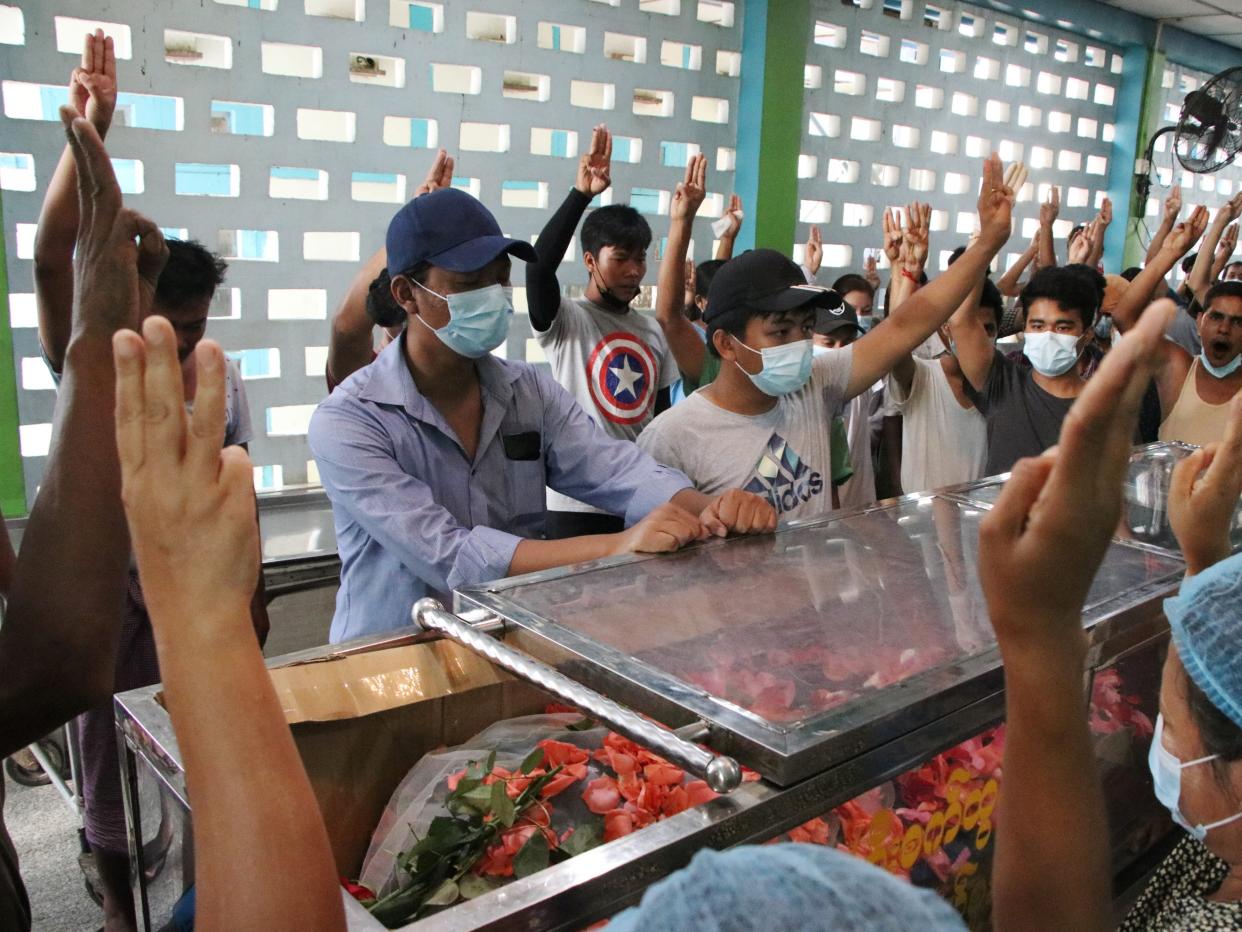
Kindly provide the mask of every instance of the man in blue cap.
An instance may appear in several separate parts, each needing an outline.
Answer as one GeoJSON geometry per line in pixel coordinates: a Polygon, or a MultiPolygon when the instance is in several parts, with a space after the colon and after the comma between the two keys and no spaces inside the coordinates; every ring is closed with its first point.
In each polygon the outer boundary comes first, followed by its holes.
{"type": "Polygon", "coordinates": [[[639,449],[602,432],[562,387],[530,365],[491,355],[506,339],[511,312],[510,256],[533,262],[536,253],[529,243],[504,237],[489,210],[463,191],[445,187],[407,203],[394,217],[387,232],[387,261],[393,296],[408,316],[406,330],[369,366],[350,376],[314,413],[308,439],[334,512],[342,572],[331,642],[409,625],[411,605],[426,594],[446,598],[454,588],[620,553],[668,551],[710,535],[774,530],[776,513],[763,499],[733,488],[715,499],[697,492],[683,473],[661,466],[639,449]],[[623,532],[545,541],[545,485],[626,519],[623,532]]]}

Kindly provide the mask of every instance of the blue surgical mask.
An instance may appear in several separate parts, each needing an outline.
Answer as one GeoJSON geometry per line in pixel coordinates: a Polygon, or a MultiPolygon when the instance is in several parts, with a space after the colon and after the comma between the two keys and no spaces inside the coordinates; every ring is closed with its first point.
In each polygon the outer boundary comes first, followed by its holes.
{"type": "Polygon", "coordinates": [[[1231,375],[1238,370],[1242,363],[1242,354],[1235,355],[1231,361],[1223,366],[1219,367],[1213,365],[1208,359],[1205,352],[1201,352],[1199,356],[1199,360],[1204,369],[1211,375],[1218,379],[1223,379],[1231,375]]]}
{"type": "Polygon", "coordinates": [[[1112,317],[1109,315],[1101,315],[1094,325],[1094,330],[1096,337],[1102,340],[1110,340],[1113,334],[1114,324],[1112,317]]]}
{"type": "Polygon", "coordinates": [[[1080,336],[1043,331],[1025,333],[1023,352],[1035,370],[1046,377],[1056,377],[1065,373],[1075,365],[1082,351],[1079,346],[1080,336]]]}
{"type": "Polygon", "coordinates": [[[735,362],[738,366],[762,392],[773,397],[780,397],[800,389],[810,377],[813,357],[813,341],[807,339],[772,347],[765,347],[757,351],[738,340],[740,345],[762,357],[762,370],[754,374],[748,372],[735,362]]]}
{"type": "Polygon", "coordinates": [[[446,301],[449,309],[450,321],[436,330],[426,323],[421,314],[417,315],[419,321],[453,351],[468,358],[480,358],[500,346],[506,339],[509,327],[509,316],[513,313],[512,288],[498,284],[445,296],[432,291],[419,283],[414,283],[424,290],[446,301]]]}
{"type": "Polygon", "coordinates": [[[1205,824],[1191,825],[1180,809],[1181,783],[1181,770],[1215,760],[1219,755],[1211,755],[1183,763],[1162,745],[1164,720],[1162,715],[1158,715],[1149,755],[1149,765],[1157,798],[1169,811],[1175,823],[1182,827],[1193,837],[1202,842],[1210,830],[1242,819],[1242,812],[1216,822],[1205,824]]]}

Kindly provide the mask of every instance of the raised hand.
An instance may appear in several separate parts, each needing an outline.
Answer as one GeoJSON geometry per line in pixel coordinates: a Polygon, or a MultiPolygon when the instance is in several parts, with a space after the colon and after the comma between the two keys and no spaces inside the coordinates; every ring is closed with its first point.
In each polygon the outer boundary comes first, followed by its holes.
{"type": "Polygon", "coordinates": [[[605,125],[599,124],[593,130],[590,149],[580,159],[575,187],[581,192],[591,197],[595,197],[607,189],[611,182],[610,174],[611,166],[612,138],[605,125]]]}
{"type": "Polygon", "coordinates": [[[1100,227],[1106,227],[1112,222],[1113,216],[1113,206],[1110,198],[1105,197],[1102,203],[1096,219],[1100,227]]]}
{"type": "Polygon", "coordinates": [[[1048,195],[1040,206],[1039,218],[1041,226],[1051,227],[1058,217],[1060,208],[1060,190],[1059,186],[1052,185],[1049,190],[1048,195]]]}
{"type": "Polygon", "coordinates": [[[1194,208],[1186,220],[1176,225],[1168,235],[1161,247],[1161,251],[1174,257],[1175,261],[1188,253],[1203,235],[1208,225],[1209,217],[1208,210],[1204,206],[1200,205],[1194,208]]]}
{"type": "Polygon", "coordinates": [[[1170,522],[1181,548],[1190,574],[1201,572],[1230,554],[1230,529],[1242,492],[1242,393],[1232,399],[1223,440],[1198,449],[1178,463],[1173,472],[1169,493],[1168,509],[1170,522]]]}
{"type": "Polygon", "coordinates": [[[128,330],[116,333],[113,343],[117,375],[116,426],[124,504],[137,560],[157,637],[167,638],[166,624],[193,625],[199,614],[184,607],[229,604],[244,619],[258,579],[259,546],[254,507],[252,466],[245,452],[235,445],[222,449],[225,429],[225,361],[218,343],[203,339],[195,349],[198,384],[192,416],[186,414],[175,332],[165,318],[153,315],[143,322],[143,338],[128,330]]]}
{"type": "Polygon", "coordinates": [[[881,280],[878,270],[878,261],[876,255],[869,252],[864,258],[863,277],[873,288],[878,290],[881,284],[881,280]]]}
{"type": "Polygon", "coordinates": [[[1081,614],[1086,595],[1121,515],[1123,481],[1142,398],[1159,360],[1164,331],[1176,308],[1170,300],[1152,303],[1134,328],[1115,345],[1064,419],[1059,444],[1041,456],[1019,461],[994,508],[980,524],[980,568],[983,587],[1002,652],[1034,645],[1062,649],[1069,638],[1082,644],[1081,614]]]}
{"type": "Polygon", "coordinates": [[[670,206],[670,220],[684,222],[693,220],[706,195],[706,156],[700,153],[692,157],[687,164],[683,181],[676,186],[670,206]]]}
{"type": "Polygon", "coordinates": [[[1175,222],[1180,212],[1182,205],[1182,192],[1180,187],[1174,186],[1166,198],[1163,207],[1163,222],[1171,226],[1175,222]]]}
{"type": "Polygon", "coordinates": [[[811,226],[805,247],[803,265],[813,279],[817,275],[822,263],[823,252],[821,232],[818,226],[811,226]]]}
{"type": "Polygon", "coordinates": [[[110,335],[119,328],[134,328],[152,307],[157,280],[169,253],[159,228],[150,220],[123,206],[121,192],[110,160],[95,126],[66,105],[59,110],[77,170],[80,215],[74,257],[73,333],[94,332],[110,335]]]}
{"type": "Polygon", "coordinates": [[[724,215],[729,221],[729,225],[720,236],[721,239],[736,239],[743,223],[743,211],[741,197],[735,193],[731,195],[729,206],[724,215]]]}
{"type": "Polygon", "coordinates": [[[1068,255],[1068,264],[1078,264],[1087,263],[1099,238],[1102,234],[1099,221],[1094,220],[1086,225],[1070,245],[1068,255]]]}
{"type": "Polygon", "coordinates": [[[423,182],[415,191],[413,196],[418,197],[436,190],[451,186],[455,164],[454,159],[442,147],[438,152],[423,182]]]}
{"type": "Polygon", "coordinates": [[[1232,197],[1222,209],[1222,210],[1228,218],[1226,222],[1231,222],[1238,219],[1242,214],[1242,191],[1240,191],[1232,197]]]}
{"type": "Polygon", "coordinates": [[[748,534],[765,533],[775,531],[777,523],[777,514],[770,501],[755,494],[736,489],[731,489],[713,499],[700,515],[700,521],[707,532],[718,537],[726,537],[729,533],[748,534]]]}
{"type": "Polygon", "coordinates": [[[91,122],[102,139],[110,127],[117,100],[116,67],[114,44],[112,37],[105,35],[102,29],[97,29],[94,33],[86,35],[80,66],[73,71],[69,85],[70,101],[75,110],[91,122]]]}
{"type": "Polygon", "coordinates": [[[1225,230],[1218,247],[1217,254],[1222,260],[1226,260],[1232,256],[1237,246],[1239,230],[1238,224],[1232,223],[1225,230]]]}
{"type": "Polygon", "coordinates": [[[696,540],[703,539],[708,535],[698,516],[671,502],[659,506],[631,528],[618,535],[616,554],[672,552],[696,540]]]}
{"type": "Polygon", "coordinates": [[[900,264],[917,277],[924,269],[928,253],[931,209],[928,203],[913,202],[907,206],[905,213],[905,226],[902,232],[902,244],[900,252],[900,264]]]}
{"type": "Polygon", "coordinates": [[[886,207],[882,218],[883,240],[883,250],[891,265],[896,265],[900,257],[900,250],[903,237],[901,221],[897,211],[886,207]]]}
{"type": "Polygon", "coordinates": [[[1008,240],[1011,232],[1013,207],[1016,200],[1016,191],[1020,190],[1027,177],[1026,167],[1021,163],[1012,163],[1006,171],[997,154],[993,153],[984,163],[980,193],[977,205],[979,220],[981,240],[989,246],[998,249],[1008,240]]]}

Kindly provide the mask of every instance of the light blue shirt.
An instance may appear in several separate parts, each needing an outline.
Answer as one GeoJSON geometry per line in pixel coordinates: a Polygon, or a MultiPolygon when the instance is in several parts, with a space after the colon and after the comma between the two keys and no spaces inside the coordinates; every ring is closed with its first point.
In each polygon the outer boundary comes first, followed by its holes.
{"type": "Polygon", "coordinates": [[[413,602],[429,594],[449,604],[451,590],[505,577],[519,541],[544,536],[546,486],[634,523],[692,483],[682,472],[660,465],[633,444],[603,433],[562,387],[531,365],[487,356],[477,360],[483,403],[481,431],[473,463],[440,413],[419,391],[404,361],[404,337],[390,344],[373,363],[348,378],[318,407],[310,422],[308,441],[333,510],[342,571],[330,639],[332,643],[409,625],[413,602]]]}

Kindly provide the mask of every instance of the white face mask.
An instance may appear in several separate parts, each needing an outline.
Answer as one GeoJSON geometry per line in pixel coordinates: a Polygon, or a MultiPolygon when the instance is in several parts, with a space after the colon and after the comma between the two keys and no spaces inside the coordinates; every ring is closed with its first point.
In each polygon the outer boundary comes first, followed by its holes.
{"type": "Polygon", "coordinates": [[[1046,377],[1057,377],[1067,372],[1078,360],[1085,346],[1082,336],[1041,331],[1025,333],[1023,351],[1035,370],[1046,377]]]}
{"type": "Polygon", "coordinates": [[[1162,744],[1164,720],[1162,715],[1158,715],[1149,755],[1149,766],[1153,779],[1156,798],[1169,810],[1174,822],[1183,828],[1195,839],[1203,841],[1210,830],[1242,819],[1242,812],[1213,823],[1191,825],[1180,809],[1181,783],[1181,772],[1185,769],[1215,760],[1219,755],[1211,755],[1183,763],[1162,744]]]}

